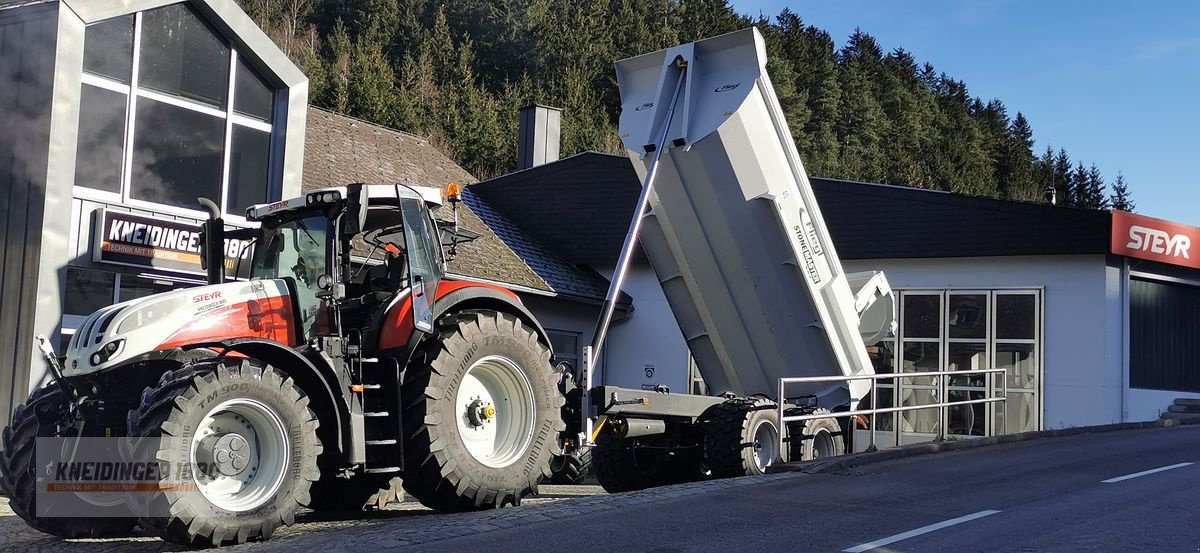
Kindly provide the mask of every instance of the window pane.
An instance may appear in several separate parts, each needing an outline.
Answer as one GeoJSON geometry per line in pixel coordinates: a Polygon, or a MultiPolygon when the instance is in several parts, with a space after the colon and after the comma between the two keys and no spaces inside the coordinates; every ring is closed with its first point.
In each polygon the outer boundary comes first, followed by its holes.
{"type": "Polygon", "coordinates": [[[123,147],[126,121],[127,95],[84,84],[82,88],[78,132],[75,185],[115,193],[120,193],[123,147]]]}
{"type": "MultiPolygon", "coordinates": [[[[947,408],[948,426],[947,430],[949,434],[983,436],[986,432],[986,416],[988,404],[984,403],[953,406],[947,408]]],[[[986,392],[980,391],[949,390],[947,393],[949,402],[956,402],[987,399],[986,392]]]]}
{"type": "Polygon", "coordinates": [[[552,348],[556,356],[560,358],[569,358],[569,360],[574,360],[578,358],[578,344],[579,338],[577,334],[550,332],[549,335],[551,342],[552,348]]]}
{"type": "MultiPolygon", "coordinates": [[[[933,433],[937,432],[940,414],[937,408],[902,411],[901,418],[901,430],[905,432],[926,433],[933,433]]],[[[937,403],[937,390],[923,389],[902,389],[901,400],[901,406],[933,405],[937,403]]]]}
{"type": "Polygon", "coordinates": [[[131,169],[131,194],[135,199],[198,210],[197,197],[218,198],[220,194],[225,120],[144,98],[138,101],[133,161],[131,169]]]}
{"type": "Polygon", "coordinates": [[[949,318],[948,322],[950,338],[972,338],[985,339],[987,332],[987,310],[988,296],[984,294],[961,295],[951,294],[948,299],[949,305],[949,318]]]}
{"type": "Polygon", "coordinates": [[[996,434],[1017,433],[1037,430],[1038,424],[1036,394],[1029,392],[1010,392],[1003,405],[1003,409],[997,408],[996,434]]]}
{"type": "MultiPolygon", "coordinates": [[[[907,342],[904,346],[902,361],[902,372],[910,373],[917,372],[932,372],[940,370],[939,355],[940,345],[936,343],[924,342],[907,342]]],[[[900,378],[901,385],[934,385],[934,377],[900,378]]]]}
{"type": "Polygon", "coordinates": [[[142,37],[140,53],[139,85],[223,108],[228,94],[228,74],[229,46],[219,37],[183,3],[144,12],[142,23],[142,37]]]}
{"type": "Polygon", "coordinates": [[[68,268],[66,275],[66,288],[64,302],[64,313],[68,315],[90,315],[100,309],[113,304],[113,296],[115,284],[115,274],[106,272],[82,270],[68,268]]]}
{"type": "Polygon", "coordinates": [[[905,337],[916,338],[938,338],[940,327],[940,312],[941,304],[939,295],[903,294],[904,305],[903,333],[905,337]]]}
{"type": "Polygon", "coordinates": [[[131,79],[134,18],[131,15],[107,20],[88,26],[85,31],[84,64],[85,71],[129,84],[131,79]]]}
{"type": "Polygon", "coordinates": [[[129,275],[123,275],[119,292],[119,301],[124,302],[172,290],[174,286],[171,282],[163,281],[157,281],[129,275]]]}
{"type": "MultiPolygon", "coordinates": [[[[948,344],[947,370],[978,370],[987,368],[986,343],[980,342],[978,343],[952,343],[948,344]]],[[[950,377],[949,386],[961,386],[984,387],[986,383],[986,375],[960,376],[950,377]]]]}
{"type": "MultiPolygon", "coordinates": [[[[894,342],[890,341],[881,341],[873,345],[866,348],[876,373],[894,373],[894,342]]],[[[879,382],[884,385],[891,385],[895,383],[891,380],[880,380],[879,382]]]]}
{"type": "Polygon", "coordinates": [[[270,141],[270,133],[234,125],[231,148],[229,197],[227,199],[227,212],[237,214],[244,214],[248,206],[267,202],[270,141]]]}
{"type": "Polygon", "coordinates": [[[1017,344],[997,343],[996,348],[996,368],[1007,368],[1008,387],[1032,390],[1037,390],[1037,361],[1034,354],[1034,344],[1017,344]]]}
{"type": "Polygon", "coordinates": [[[996,294],[996,339],[1034,339],[1036,310],[1035,295],[1031,294],[996,294]]]}
{"type": "Polygon", "coordinates": [[[272,118],[274,92],[239,56],[236,79],[234,108],[238,113],[270,122],[272,118]]]}

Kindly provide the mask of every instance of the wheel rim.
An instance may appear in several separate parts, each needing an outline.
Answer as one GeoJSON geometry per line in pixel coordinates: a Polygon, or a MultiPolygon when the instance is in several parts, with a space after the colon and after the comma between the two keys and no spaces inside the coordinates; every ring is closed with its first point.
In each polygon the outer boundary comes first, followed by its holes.
{"type": "Polygon", "coordinates": [[[777,428],[771,421],[763,420],[756,425],[753,435],[753,459],[756,467],[760,473],[765,472],[768,467],[774,464],[779,457],[779,433],[777,428]]]}
{"type": "Polygon", "coordinates": [[[240,398],[221,403],[210,411],[198,426],[191,443],[191,456],[194,483],[205,498],[215,506],[228,511],[247,511],[263,505],[274,496],[283,482],[290,455],[290,443],[281,420],[271,408],[255,400],[240,398]]]}
{"type": "Polygon", "coordinates": [[[524,371],[509,359],[498,356],[489,356],[476,361],[465,373],[457,394],[458,426],[460,436],[469,453],[483,465],[494,468],[504,467],[515,463],[522,457],[532,440],[536,409],[534,404],[532,386],[524,371]]]}
{"type": "Polygon", "coordinates": [[[833,437],[829,431],[824,429],[819,429],[813,439],[813,458],[815,459],[831,457],[837,454],[833,437]]]}

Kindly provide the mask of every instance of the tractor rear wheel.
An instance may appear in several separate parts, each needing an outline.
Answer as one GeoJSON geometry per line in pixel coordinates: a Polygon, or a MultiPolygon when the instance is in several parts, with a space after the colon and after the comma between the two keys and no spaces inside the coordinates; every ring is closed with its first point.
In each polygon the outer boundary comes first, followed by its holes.
{"type": "Polygon", "coordinates": [[[38,438],[63,437],[57,433],[56,424],[65,419],[68,405],[67,397],[56,387],[44,387],[33,392],[25,404],[18,406],[14,412],[9,426],[3,429],[3,449],[0,453],[0,488],[9,499],[9,507],[33,529],[62,538],[95,538],[124,537],[132,535],[138,519],[130,517],[100,517],[56,516],[45,511],[52,510],[52,505],[40,510],[36,502],[38,474],[35,448],[38,438]]]}
{"type": "Polygon", "coordinates": [[[218,545],[268,539],[277,527],[292,523],[299,507],[310,502],[310,484],[320,478],[316,460],[322,449],[316,434],[318,422],[305,395],[288,376],[270,366],[252,359],[218,359],[196,363],[163,375],[156,387],[145,389],[140,408],[129,413],[130,435],[141,438],[138,446],[143,455],[152,454],[168,468],[160,479],[160,490],[150,497],[141,525],[156,532],[166,541],[191,545],[218,545]],[[180,467],[188,467],[187,473],[178,472],[180,467]]]}
{"type": "Polygon", "coordinates": [[[430,508],[445,511],[464,511],[515,505],[526,495],[535,494],[539,483],[551,474],[550,462],[557,437],[565,427],[559,412],[564,400],[556,385],[556,376],[550,365],[550,350],[535,332],[513,315],[487,310],[455,313],[440,320],[436,335],[428,340],[422,354],[408,370],[402,392],[405,402],[403,418],[406,442],[403,481],[406,492],[430,508]]]}

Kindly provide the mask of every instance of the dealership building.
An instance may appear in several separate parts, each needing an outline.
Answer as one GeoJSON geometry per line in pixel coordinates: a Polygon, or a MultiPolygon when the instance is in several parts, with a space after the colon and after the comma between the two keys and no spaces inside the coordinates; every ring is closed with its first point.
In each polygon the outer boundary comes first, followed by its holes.
{"type": "MultiPolygon", "coordinates": [[[[549,331],[557,356],[577,363],[588,341],[641,186],[627,157],[591,152],[557,160],[559,113],[538,105],[523,113],[522,169],[482,183],[476,180],[423,138],[307,106],[307,79],[250,19],[229,0],[0,0],[0,149],[0,334],[13,346],[0,353],[0,423],[47,375],[31,346],[36,335],[68,339],[84,316],[105,305],[203,282],[195,233],[202,218],[196,197],[216,199],[231,226],[246,226],[245,206],[299,195],[306,189],[357,182],[398,182],[438,186],[454,181],[468,183],[460,223],[479,238],[463,245],[449,270],[458,277],[502,284],[516,291],[549,331]]],[[[1007,402],[995,412],[983,404],[953,411],[943,422],[933,409],[880,418],[881,445],[927,440],[941,430],[965,436],[1154,419],[1177,397],[1200,397],[1200,251],[1200,229],[1135,215],[973,197],[893,186],[812,179],[822,211],[847,271],[884,270],[897,294],[898,334],[869,347],[878,371],[905,372],[997,367],[1006,369],[1007,402]]],[[[651,266],[641,257],[634,262],[599,369],[603,382],[628,387],[664,385],[675,391],[706,391],[651,266]]],[[[939,384],[907,378],[879,389],[879,404],[920,405],[936,401],[939,384]]],[[[976,399],[999,387],[999,381],[950,379],[949,399],[976,399]]],[[[239,268],[236,243],[226,266],[239,268]]]]}

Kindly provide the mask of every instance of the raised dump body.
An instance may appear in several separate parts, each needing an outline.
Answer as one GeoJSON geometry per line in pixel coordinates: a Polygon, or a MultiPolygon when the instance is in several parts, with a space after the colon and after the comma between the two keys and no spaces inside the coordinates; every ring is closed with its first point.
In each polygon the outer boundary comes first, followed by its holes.
{"type": "MultiPolygon", "coordinates": [[[[622,104],[619,132],[637,171],[645,179],[665,121],[670,122],[640,238],[705,382],[714,393],[775,396],[779,377],[871,374],[873,370],[859,328],[860,312],[828,232],[765,67],[767,59],[763,37],[753,28],[620,61],[616,66],[622,104]],[[668,113],[680,77],[684,80],[672,115],[668,113]]],[[[870,384],[860,380],[847,387],[840,384],[789,387],[789,395],[816,395],[820,406],[831,408],[863,398],[870,384]]],[[[868,274],[861,282],[880,284],[868,274]]]]}

